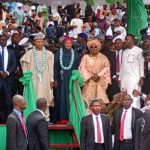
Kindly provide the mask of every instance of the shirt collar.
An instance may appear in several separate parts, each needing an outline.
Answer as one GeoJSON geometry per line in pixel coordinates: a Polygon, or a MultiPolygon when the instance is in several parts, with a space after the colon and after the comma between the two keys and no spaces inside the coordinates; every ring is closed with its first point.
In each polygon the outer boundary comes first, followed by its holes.
{"type": "Polygon", "coordinates": [[[131,107],[127,109],[123,108],[123,111],[131,112],[132,111],[132,107],[131,107]]]}
{"type": "Polygon", "coordinates": [[[38,111],[43,115],[44,118],[45,116],[44,112],[39,109],[35,109],[38,111]]]}
{"type": "Polygon", "coordinates": [[[19,117],[23,114],[21,112],[14,108],[13,111],[16,112],[16,113],[19,117]]]}
{"type": "Polygon", "coordinates": [[[99,117],[100,117],[100,113],[99,115],[95,115],[93,112],[92,115],[94,118],[99,117]]]}

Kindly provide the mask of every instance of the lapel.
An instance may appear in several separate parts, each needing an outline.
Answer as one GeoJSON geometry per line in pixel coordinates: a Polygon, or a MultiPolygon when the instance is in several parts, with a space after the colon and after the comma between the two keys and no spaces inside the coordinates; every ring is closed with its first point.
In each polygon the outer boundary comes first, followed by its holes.
{"type": "Polygon", "coordinates": [[[8,47],[5,48],[7,48],[8,56],[8,61],[6,70],[8,70],[8,65],[9,67],[11,57],[10,56],[10,49],[9,51],[8,47]]]}
{"type": "Polygon", "coordinates": [[[21,121],[18,115],[14,110],[13,113],[19,121],[20,125],[22,129],[23,135],[24,133],[25,138],[27,138],[27,131],[26,124],[25,125],[25,129],[26,131],[24,131],[21,121]]]}
{"type": "Polygon", "coordinates": [[[93,114],[89,115],[89,121],[92,133],[94,134],[94,138],[95,137],[94,130],[94,124],[92,115],[93,114]]]}
{"type": "Polygon", "coordinates": [[[12,112],[17,119],[18,119],[21,126],[22,127],[21,121],[19,117],[15,111],[12,112]]]}
{"type": "MultiPolygon", "coordinates": [[[[2,54],[0,50],[0,65],[2,65],[2,54]]],[[[1,45],[0,48],[1,50],[1,45]]]]}
{"type": "Polygon", "coordinates": [[[118,112],[118,126],[120,129],[121,119],[123,111],[123,108],[121,108],[118,112]]]}
{"type": "Polygon", "coordinates": [[[135,112],[133,107],[132,109],[132,118],[131,127],[132,131],[134,129],[135,121],[135,112]]]}
{"type": "Polygon", "coordinates": [[[106,122],[103,115],[101,114],[100,113],[102,124],[102,131],[105,138],[105,133],[106,133],[105,131],[106,127],[105,129],[106,125],[106,122]]]}

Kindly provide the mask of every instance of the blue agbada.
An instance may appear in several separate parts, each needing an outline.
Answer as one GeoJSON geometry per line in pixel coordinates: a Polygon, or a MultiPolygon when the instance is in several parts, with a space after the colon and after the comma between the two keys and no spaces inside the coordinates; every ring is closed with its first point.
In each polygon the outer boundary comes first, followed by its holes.
{"type": "MultiPolygon", "coordinates": [[[[69,102],[69,81],[71,76],[72,70],[74,70],[78,68],[79,64],[79,58],[80,60],[78,53],[74,52],[74,61],[72,66],[71,69],[67,70],[63,70],[60,64],[60,50],[58,50],[55,55],[54,66],[54,75],[55,81],[59,82],[58,83],[58,86],[56,90],[55,104],[56,108],[56,115],[57,121],[65,120],[69,118],[69,109],[70,111],[69,102]]],[[[67,49],[63,47],[63,58],[62,56],[63,65],[66,67],[68,67],[71,61],[71,55],[72,57],[71,49],[67,49]]]]}

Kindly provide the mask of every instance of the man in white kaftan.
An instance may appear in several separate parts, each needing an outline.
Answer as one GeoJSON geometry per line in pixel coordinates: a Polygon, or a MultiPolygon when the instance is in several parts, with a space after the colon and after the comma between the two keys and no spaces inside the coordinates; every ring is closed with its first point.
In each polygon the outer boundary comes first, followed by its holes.
{"type": "Polygon", "coordinates": [[[121,90],[125,89],[126,91],[127,89],[127,93],[130,94],[133,99],[133,107],[140,108],[140,101],[138,97],[134,97],[133,94],[134,89],[141,90],[141,86],[143,81],[142,82],[144,75],[144,59],[142,55],[142,49],[134,45],[134,36],[132,35],[127,35],[125,39],[125,45],[127,48],[123,53],[122,59],[122,63],[120,73],[120,77],[119,77],[121,85],[121,90]]]}
{"type": "Polygon", "coordinates": [[[78,13],[74,16],[76,17],[71,20],[70,25],[73,29],[72,31],[72,35],[69,35],[72,37],[76,39],[77,39],[79,33],[82,33],[83,24],[83,20],[81,19],[80,18],[80,13],[78,13]]]}

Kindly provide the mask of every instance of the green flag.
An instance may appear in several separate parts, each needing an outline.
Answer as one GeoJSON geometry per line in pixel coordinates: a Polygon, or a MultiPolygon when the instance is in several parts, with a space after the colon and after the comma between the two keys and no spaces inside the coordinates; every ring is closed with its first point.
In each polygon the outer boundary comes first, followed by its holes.
{"type": "Polygon", "coordinates": [[[119,2],[123,2],[123,0],[106,0],[107,3],[114,3],[119,2]]]}
{"type": "Polygon", "coordinates": [[[94,5],[94,1],[96,0],[86,0],[87,5],[89,6],[93,6],[94,5]]]}
{"type": "Polygon", "coordinates": [[[144,5],[143,0],[127,0],[127,19],[128,17],[127,24],[127,30],[129,34],[133,34],[137,39],[140,39],[141,37],[140,30],[146,28],[148,24],[147,23],[147,12],[144,5]]]}
{"type": "Polygon", "coordinates": [[[69,88],[70,92],[69,94],[70,102],[70,107],[69,120],[72,126],[73,124],[74,128],[78,141],[80,141],[80,124],[82,117],[86,115],[87,113],[84,100],[82,95],[80,87],[84,86],[83,85],[83,79],[80,74],[77,70],[73,70],[72,73],[70,80],[69,88]]]}
{"type": "Polygon", "coordinates": [[[22,83],[23,87],[24,85],[24,90],[23,95],[26,101],[27,105],[27,107],[24,111],[24,115],[25,119],[26,119],[28,115],[36,109],[36,97],[33,84],[32,79],[32,72],[28,71],[24,73],[23,77],[18,80],[22,83]]]}

